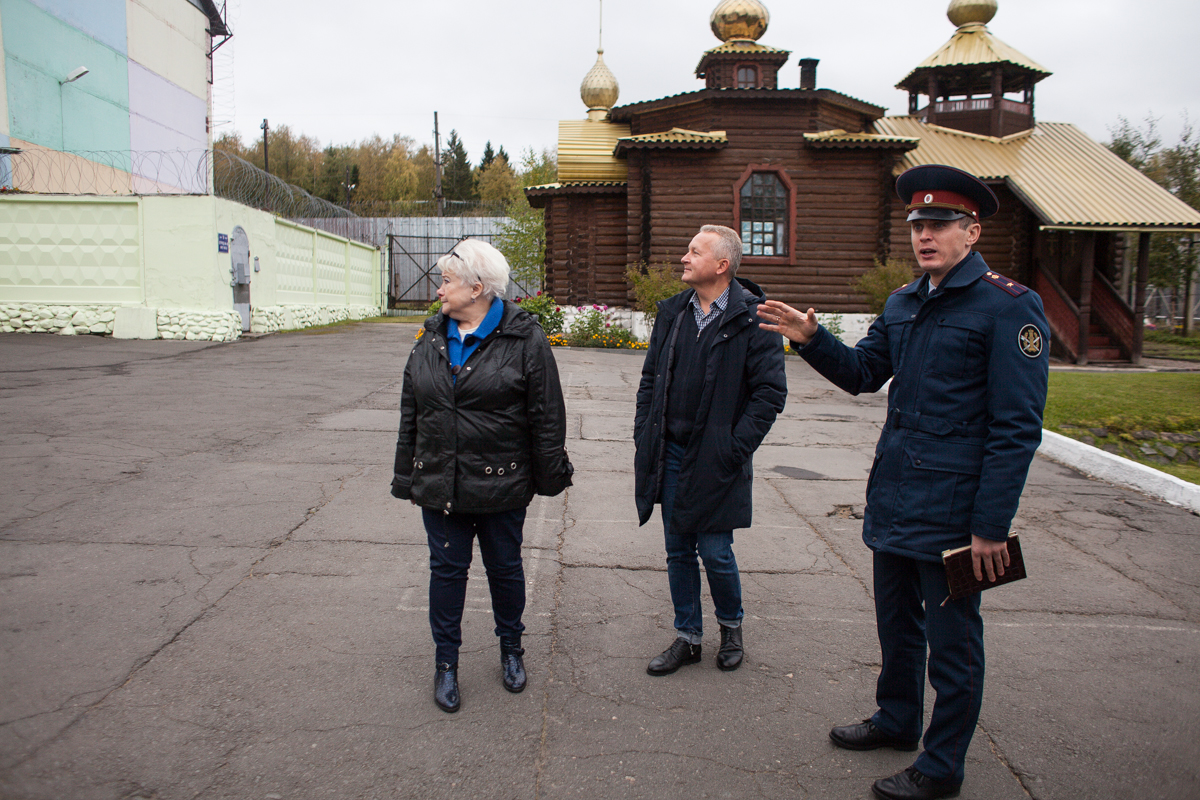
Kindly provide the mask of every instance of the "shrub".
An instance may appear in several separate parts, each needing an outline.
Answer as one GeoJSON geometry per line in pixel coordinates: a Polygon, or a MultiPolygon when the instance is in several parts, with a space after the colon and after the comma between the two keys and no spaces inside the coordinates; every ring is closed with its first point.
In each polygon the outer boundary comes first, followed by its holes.
{"type": "Polygon", "coordinates": [[[435,299],[430,305],[427,310],[427,315],[431,316],[440,312],[442,304],[441,299],[435,299]]]}
{"type": "Polygon", "coordinates": [[[538,318],[542,328],[548,337],[562,332],[564,324],[564,314],[552,296],[539,291],[535,296],[516,298],[515,302],[519,304],[521,308],[538,318]]]}
{"type": "Polygon", "coordinates": [[[671,297],[689,287],[677,276],[672,265],[664,262],[656,265],[648,265],[644,262],[640,261],[627,267],[625,275],[633,286],[637,309],[646,315],[647,319],[652,322],[657,314],[657,303],[671,297]]]}
{"type": "Polygon", "coordinates": [[[850,281],[851,288],[867,297],[870,312],[877,316],[883,312],[888,298],[892,292],[913,280],[913,266],[909,260],[890,257],[883,263],[877,257],[874,261],[875,267],[860,277],[850,281]]]}
{"type": "Polygon", "coordinates": [[[592,305],[591,307],[581,306],[566,335],[566,344],[576,347],[628,348],[640,349],[644,346],[629,330],[613,323],[607,305],[592,305]]]}

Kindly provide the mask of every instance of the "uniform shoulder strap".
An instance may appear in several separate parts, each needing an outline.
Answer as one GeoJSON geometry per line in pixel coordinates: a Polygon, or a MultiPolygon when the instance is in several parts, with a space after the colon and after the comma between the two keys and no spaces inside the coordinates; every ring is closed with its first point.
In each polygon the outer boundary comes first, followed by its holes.
{"type": "Polygon", "coordinates": [[[981,278],[991,284],[998,287],[1014,297],[1017,297],[1029,291],[1028,288],[997,273],[989,270],[981,278]]]}

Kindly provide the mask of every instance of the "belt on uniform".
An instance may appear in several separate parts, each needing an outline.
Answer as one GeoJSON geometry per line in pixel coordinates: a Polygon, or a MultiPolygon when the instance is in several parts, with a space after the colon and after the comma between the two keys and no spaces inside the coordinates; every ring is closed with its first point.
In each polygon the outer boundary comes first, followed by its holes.
{"type": "Polygon", "coordinates": [[[982,424],[974,424],[964,421],[941,418],[918,412],[907,412],[892,408],[888,416],[888,422],[892,427],[909,429],[941,436],[954,435],[973,437],[985,436],[987,432],[987,426],[982,424]]]}

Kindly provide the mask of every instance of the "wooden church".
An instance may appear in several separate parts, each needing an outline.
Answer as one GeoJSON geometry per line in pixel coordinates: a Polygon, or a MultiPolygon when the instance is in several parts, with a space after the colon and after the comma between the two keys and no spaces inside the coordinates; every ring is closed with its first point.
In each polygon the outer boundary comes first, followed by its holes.
{"type": "Polygon", "coordinates": [[[909,115],[889,118],[883,108],[817,85],[817,59],[800,59],[799,88],[779,88],[779,75],[791,52],[759,43],[770,18],[760,0],[723,0],[711,14],[711,28],[722,44],[704,53],[694,71],[704,89],[617,107],[618,83],[599,53],[580,90],[588,118],[559,123],[558,183],[526,189],[530,204],[545,210],[547,288],[563,303],[633,304],[624,269],[631,264],[677,263],[700,224],[725,224],[741,232],[744,256],[739,274],[756,281],[774,298],[822,312],[866,313],[867,302],[849,283],[887,257],[913,259],[903,204],[895,195],[895,177],[912,166],[938,162],[980,175],[1000,198],[1001,213],[985,222],[978,248],[991,268],[1040,292],[1053,330],[1056,355],[1075,362],[1139,360],[1147,270],[1147,237],[1153,231],[1200,231],[1200,215],[1070,124],[1035,121],[1035,85],[1051,73],[995,37],[986,26],[997,11],[997,0],[952,0],[947,13],[956,30],[948,42],[904,77],[896,87],[909,91],[909,115]],[[1133,232],[1141,236],[1139,264],[1127,265],[1126,243],[1133,232]]]}

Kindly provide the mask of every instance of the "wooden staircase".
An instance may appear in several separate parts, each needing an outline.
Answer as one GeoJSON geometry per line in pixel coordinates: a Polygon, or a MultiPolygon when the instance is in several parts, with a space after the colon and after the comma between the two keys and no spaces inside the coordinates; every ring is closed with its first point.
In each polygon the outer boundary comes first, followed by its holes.
{"type": "Polygon", "coordinates": [[[1129,362],[1128,358],[1122,356],[1122,351],[1117,341],[1103,330],[1100,324],[1096,322],[1090,322],[1088,329],[1088,362],[1129,362]]]}
{"type": "Polygon", "coordinates": [[[1087,288],[1087,302],[1079,305],[1046,270],[1038,265],[1035,271],[1034,289],[1041,297],[1056,349],[1074,363],[1085,364],[1092,362],[1119,363],[1131,363],[1134,350],[1134,315],[1132,310],[1099,272],[1095,272],[1087,288]],[[1086,324],[1086,336],[1080,336],[1080,329],[1086,324]]]}

